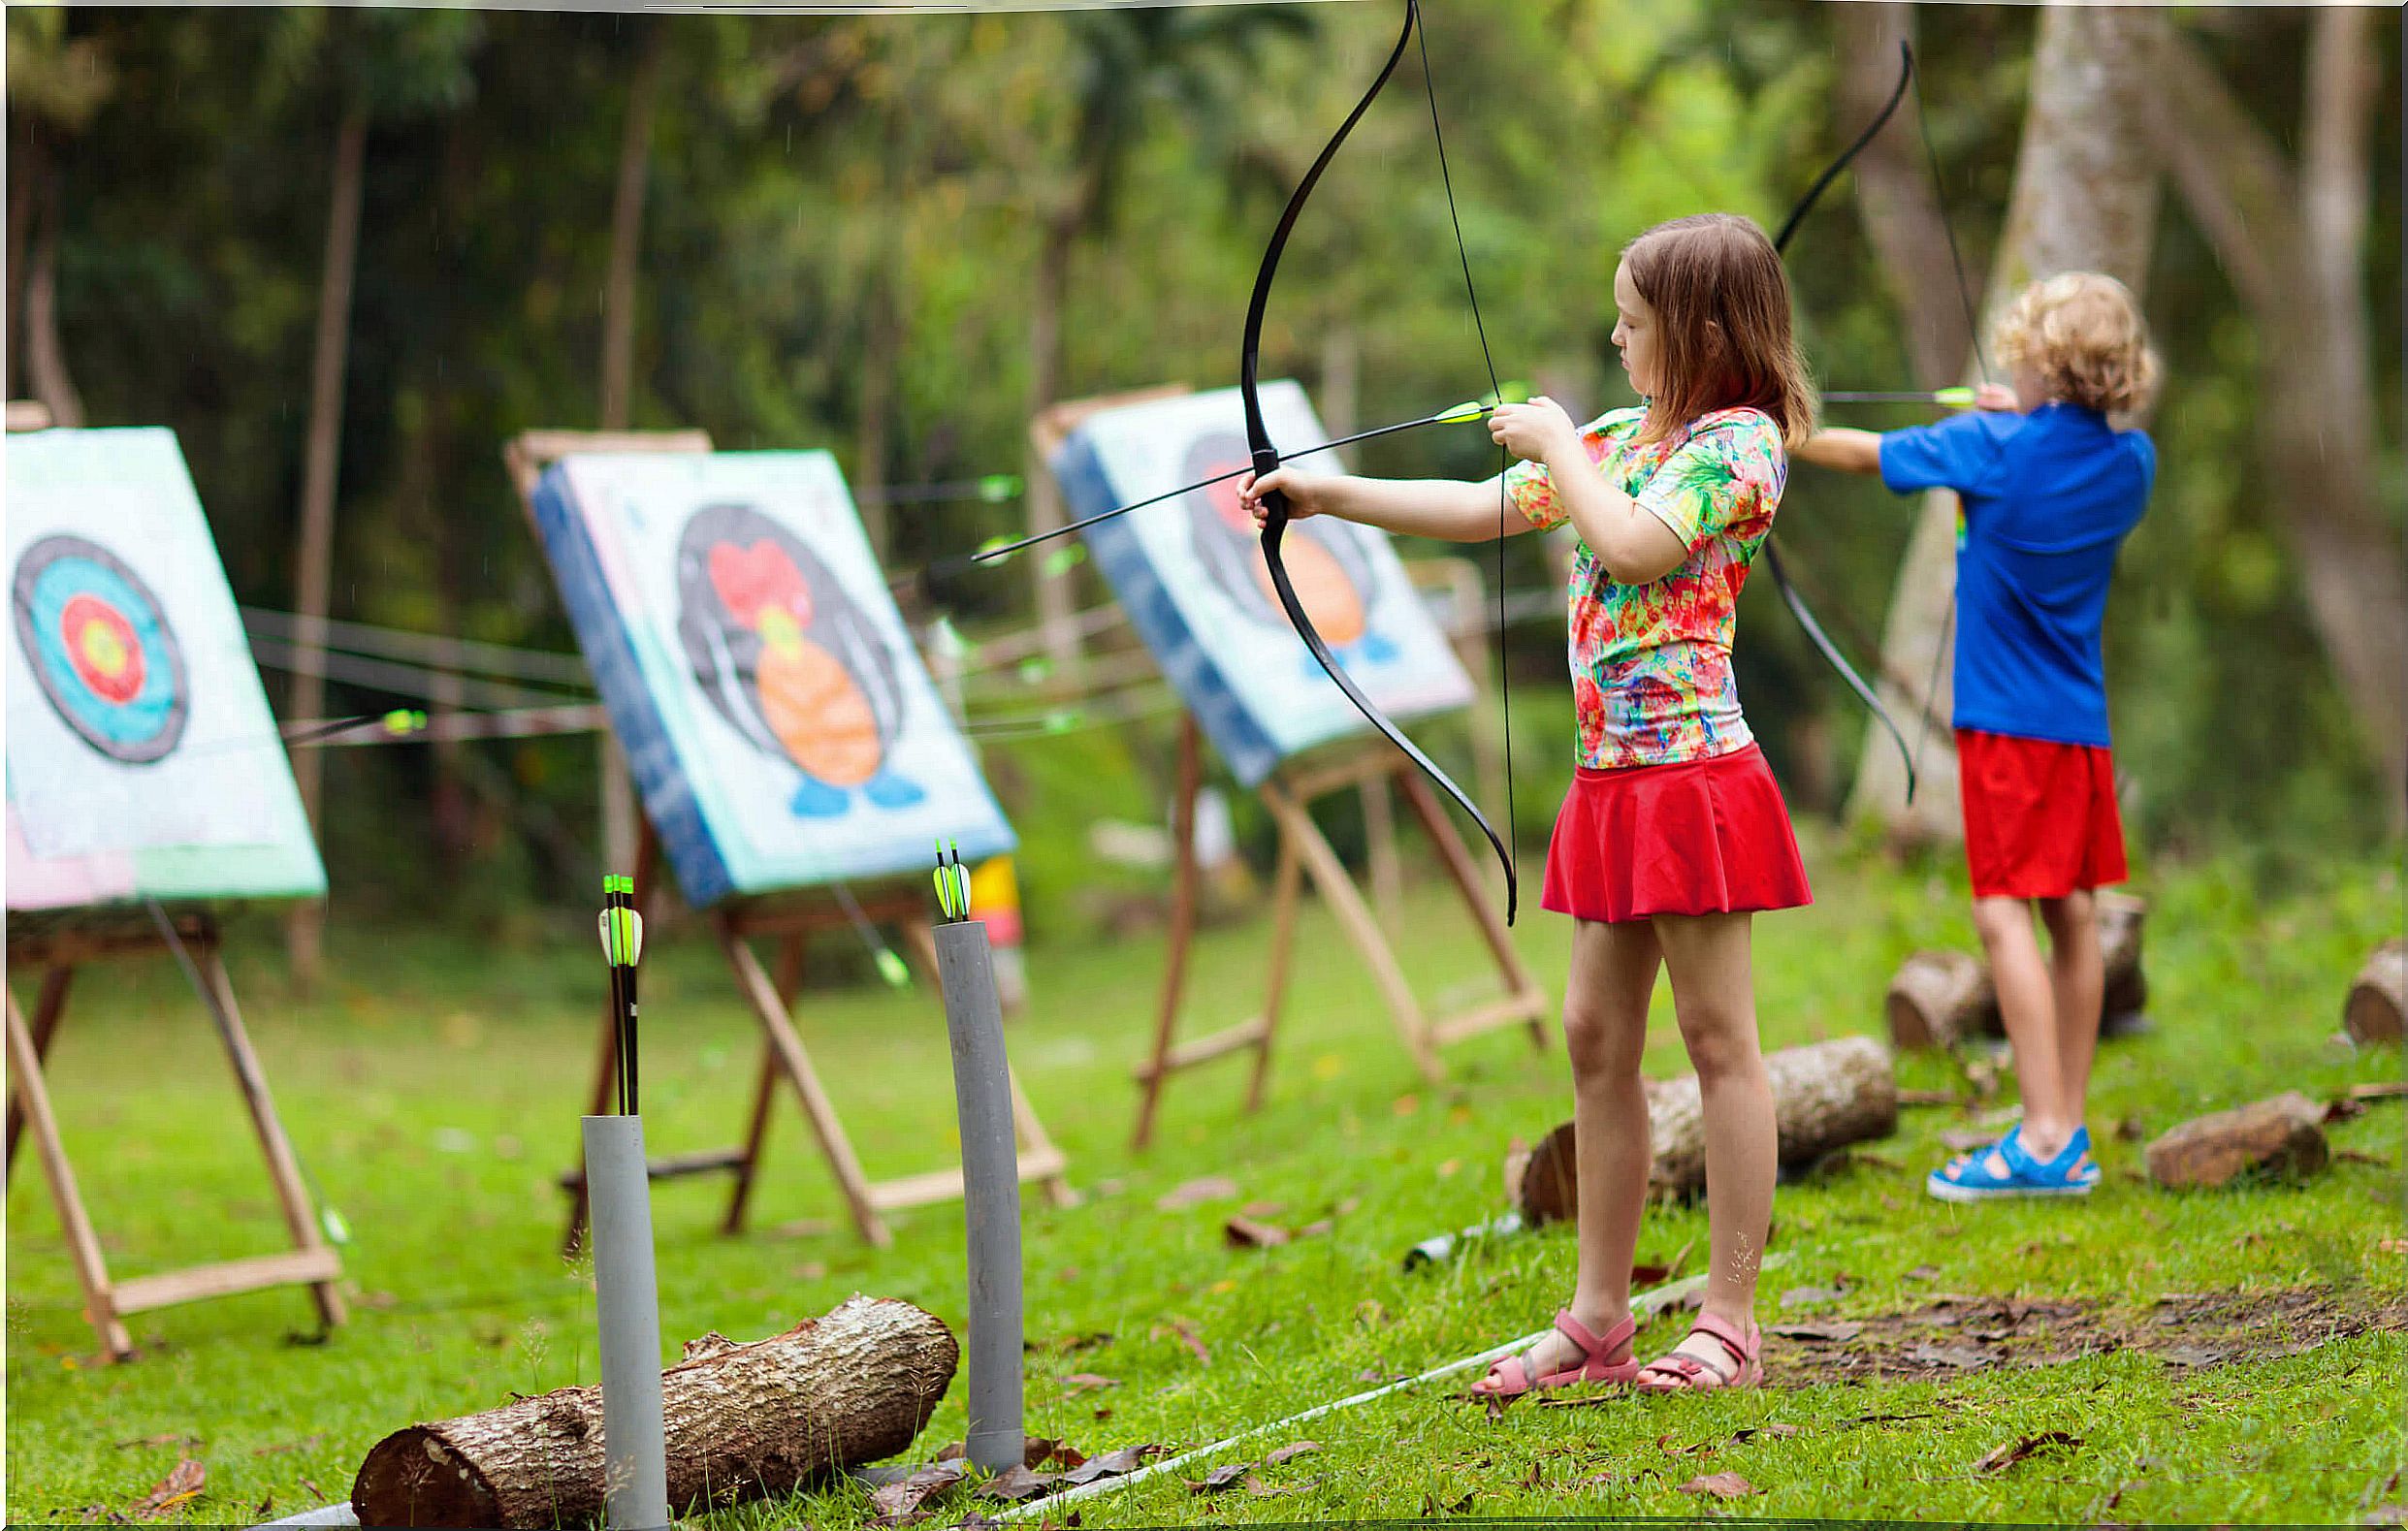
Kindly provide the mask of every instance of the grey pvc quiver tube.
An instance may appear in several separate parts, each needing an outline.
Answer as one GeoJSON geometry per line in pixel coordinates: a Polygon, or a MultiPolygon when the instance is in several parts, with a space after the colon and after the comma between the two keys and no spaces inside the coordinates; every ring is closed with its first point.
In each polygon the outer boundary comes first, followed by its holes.
{"type": "Polygon", "coordinates": [[[960,1132],[967,1228],[969,1319],[967,1458],[977,1468],[995,1473],[1023,1462],[1023,1309],[1017,1149],[1001,1011],[984,923],[964,920],[934,927],[939,976],[945,996],[960,1132]]]}
{"type": "Polygon", "coordinates": [[[604,1421],[607,1523],[612,1531],[658,1531],[669,1524],[658,1304],[647,1165],[640,1116],[586,1116],[582,1120],[597,1304],[604,1421]]]}

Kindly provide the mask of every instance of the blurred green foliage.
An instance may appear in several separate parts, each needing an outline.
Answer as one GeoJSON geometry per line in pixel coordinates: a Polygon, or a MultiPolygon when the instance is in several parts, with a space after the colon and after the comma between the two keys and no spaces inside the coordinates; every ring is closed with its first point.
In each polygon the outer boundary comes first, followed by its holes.
{"type": "MultiPolygon", "coordinates": [[[[165,423],[180,432],[240,599],[289,609],[311,341],[336,126],[354,104],[371,118],[341,456],[335,616],[559,650],[571,638],[498,454],[521,429],[595,425],[602,295],[627,85],[657,28],[663,52],[643,233],[632,424],[706,428],[722,448],[830,447],[859,476],[863,361],[883,303],[899,317],[881,474],[910,484],[1018,469],[1031,401],[1033,288],[1046,239],[1064,240],[1059,396],[1233,380],[1245,292],[1281,199],[1365,82],[1394,32],[1392,7],[808,18],[417,11],[10,9],[12,160],[33,147],[59,177],[63,344],[92,423],[165,423]]],[[[1832,16],[1805,0],[1555,1],[1426,12],[1465,239],[1499,367],[1591,412],[1625,400],[1608,340],[1614,251],[1651,220],[1717,207],[1774,221],[1841,142],[1832,16]]],[[[2123,763],[2140,786],[2135,832],[2163,849],[2257,853],[2271,868],[2381,821],[2381,796],[2328,673],[2252,456],[2255,336],[2207,249],[2169,202],[2147,299],[2171,376],[2156,424],[2166,467],[2151,515],[2124,557],[2107,638],[2123,763]]],[[[1425,413],[1485,387],[1413,58],[1360,128],[1299,227],[1265,335],[1265,367],[1320,391],[1335,356],[1357,357],[1359,425],[1425,413]]],[[[575,847],[593,841],[593,748],[574,740],[485,746],[467,829],[427,833],[439,784],[431,750],[337,750],[330,762],[329,859],[350,909],[444,903],[473,917],[591,884],[575,847]]],[[[1920,11],[1923,92],[1970,270],[1987,271],[2020,135],[2033,13],[1959,5],[1920,11]]],[[[1141,818],[1168,797],[1169,721],[992,748],[1008,809],[1028,838],[1032,914],[1075,890],[1098,796],[1141,818]]],[[[1739,665],[1751,718],[1802,808],[1837,803],[1863,721],[1765,590],[1746,601],[1739,665]]],[[[1911,510],[1866,482],[1799,473],[1784,507],[1785,540],[1845,644],[1868,660],[1911,510]]],[[[1818,375],[1841,387],[1904,386],[1906,347],[1847,197],[1832,196],[1802,231],[1793,260],[1803,335],[1818,375]]],[[[1568,770],[1556,620],[1513,627],[1521,827],[1535,839],[1568,770]]],[[[2266,16],[2217,46],[2233,87],[2277,131],[2296,118],[2303,23],[2266,16]]],[[[890,569],[913,572],[1017,525],[1017,507],[969,503],[898,506],[887,530],[890,569]]],[[[1029,621],[1017,566],[918,579],[914,614],[953,613],[975,636],[1029,621]]],[[[2379,333],[2398,334],[2397,80],[2384,93],[2369,258],[2379,333]]],[[[1470,432],[1432,431],[1375,443],[1360,461],[1374,472],[1485,474],[1494,461],[1470,432]]],[[[1549,588],[1536,546],[1513,544],[1505,563],[1516,588],[1549,588]]],[[[2379,346],[2385,421],[2397,421],[2398,356],[2379,346]]],[[[337,686],[337,707],[387,701],[337,686]]]]}

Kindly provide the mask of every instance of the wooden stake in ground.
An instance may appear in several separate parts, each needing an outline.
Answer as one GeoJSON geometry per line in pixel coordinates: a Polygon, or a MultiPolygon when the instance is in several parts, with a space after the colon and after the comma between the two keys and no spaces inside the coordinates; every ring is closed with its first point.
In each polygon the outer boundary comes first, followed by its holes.
{"type": "MultiPolygon", "coordinates": [[[[714,1334],[687,1345],[685,1359],[662,1375],[670,1506],[681,1513],[790,1491],[812,1477],[895,1455],[910,1446],[949,1387],[959,1356],[954,1335],[939,1319],[905,1301],[854,1297],[821,1318],[762,1341],[740,1345],[714,1334]]],[[[362,1526],[486,1526],[507,1531],[587,1523],[603,1515],[605,1501],[601,1389],[584,1386],[526,1398],[486,1413],[399,1430],[370,1449],[355,1483],[350,1504],[362,1526]]]]}
{"type": "Polygon", "coordinates": [[[2357,975],[2344,1005],[2344,1026],[2349,1037],[2360,1045],[2399,1045],[2403,1039],[2404,1018],[2408,1018],[2408,942],[2396,938],[2384,943],[2369,957],[2357,975]]]}
{"type": "MultiPolygon", "coordinates": [[[[1859,1036],[1777,1051],[1765,1058],[1778,1118],[1780,1164],[1797,1170],[1848,1144],[1887,1135],[1895,1130],[1899,1105],[1890,1053],[1877,1039],[1859,1036]]],[[[1675,1081],[1647,1081],[1652,1145],[1651,1190],[1660,1195],[1690,1195],[1704,1189],[1704,1136],[1700,1084],[1693,1073],[1675,1081]]],[[[1517,1173],[1508,1165],[1508,1190],[1531,1226],[1575,1216],[1577,1188],[1572,1125],[1566,1122],[1544,1138],[1517,1173]]]]}

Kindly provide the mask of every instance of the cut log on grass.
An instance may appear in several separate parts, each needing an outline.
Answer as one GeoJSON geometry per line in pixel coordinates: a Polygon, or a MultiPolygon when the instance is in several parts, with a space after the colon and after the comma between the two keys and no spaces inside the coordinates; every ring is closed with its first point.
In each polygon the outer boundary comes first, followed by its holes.
{"type": "MultiPolygon", "coordinates": [[[[1893,1043],[1904,1051],[1949,1047],[1975,1036],[2003,1037],[2003,1019],[1986,963],[1979,957],[1956,950],[1925,950],[1910,955],[1893,978],[1885,996],[1884,1010],[1893,1043]]],[[[2142,899],[2109,890],[2096,895],[2096,916],[2103,960],[2102,1023],[2110,1030],[2120,1021],[2128,1025],[2145,1009],[2147,998],[2141,934],[2147,906],[2142,899]]]]}
{"type": "Polygon", "coordinates": [[[1902,1050],[1944,1049],[1982,1031],[1985,1015],[1996,1014],[1996,998],[1984,964],[1977,958],[1958,950],[1925,950],[1910,954],[1891,981],[1883,1005],[1892,1042],[1902,1050]]]}
{"type": "Polygon", "coordinates": [[[2366,961],[2350,989],[2344,1010],[2344,1025],[2351,1039],[2360,1045],[2400,1045],[2408,1019],[2408,942],[2396,938],[2381,945],[2366,961]]]}
{"type": "MultiPolygon", "coordinates": [[[[955,1337],[939,1319],[905,1301],[854,1297],[821,1318],[758,1342],[740,1345],[714,1334],[688,1344],[685,1358],[662,1375],[670,1506],[679,1513],[788,1491],[823,1474],[895,1455],[910,1445],[948,1388],[959,1356],[955,1337]]],[[[605,1495],[600,1388],[583,1386],[529,1397],[482,1414],[402,1429],[372,1447],[355,1482],[351,1506],[362,1525],[530,1528],[588,1523],[603,1515],[605,1495]]]]}
{"type": "MultiPolygon", "coordinates": [[[[1898,1099],[1890,1052],[1872,1037],[1845,1037],[1779,1051],[1765,1057],[1778,1120],[1780,1164],[1798,1170],[1847,1145],[1891,1134],[1897,1124],[1898,1099]]],[[[1700,1086],[1694,1074],[1671,1081],[1647,1082],[1652,1150],[1651,1191],[1660,1195],[1685,1196],[1703,1191],[1705,1153],[1700,1086]]],[[[1527,1223],[1571,1219],[1576,1205],[1577,1184],[1572,1124],[1565,1122],[1531,1150],[1520,1183],[1519,1208],[1527,1223]]]]}
{"type": "Polygon", "coordinates": [[[2322,1124],[2326,1108],[2296,1091],[2278,1097],[2187,1122],[2166,1132],[2148,1146],[2145,1157],[2152,1180],[2167,1189],[2215,1188],[2252,1172],[2303,1177],[2323,1170],[2329,1158],[2322,1124]]]}

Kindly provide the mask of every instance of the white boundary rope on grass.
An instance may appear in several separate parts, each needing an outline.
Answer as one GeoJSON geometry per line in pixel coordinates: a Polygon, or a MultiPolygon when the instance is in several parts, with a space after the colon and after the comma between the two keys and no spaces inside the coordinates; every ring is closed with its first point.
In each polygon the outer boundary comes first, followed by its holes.
{"type": "MultiPolygon", "coordinates": [[[[1102,1479],[1019,1505],[993,1517],[1000,1522],[1026,1519],[1138,1483],[1143,1480],[1209,1458],[1246,1441],[1298,1426],[1328,1415],[1487,1364],[1530,1348],[1554,1331],[1551,1327],[1435,1367],[1421,1374],[1316,1406],[1281,1419],[1243,1430],[1221,1441],[1157,1462],[1131,1474],[1102,1479]]],[[[1651,1316],[1699,1289],[1708,1278],[1702,1273],[1650,1291],[1631,1301],[1633,1315],[1651,1316]]],[[[1767,1257],[1761,1268],[1772,1268],[1787,1261],[1785,1254],[1767,1257]]]]}

